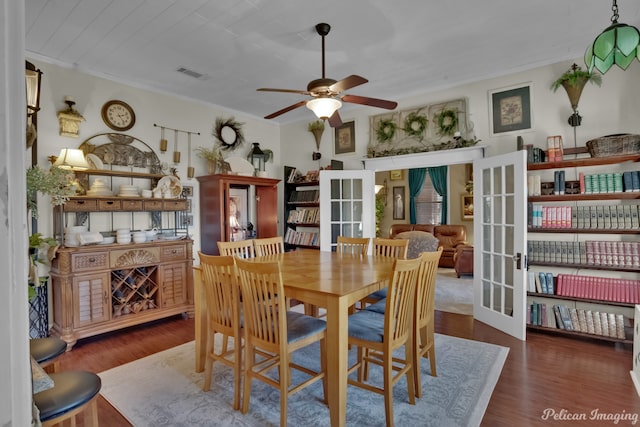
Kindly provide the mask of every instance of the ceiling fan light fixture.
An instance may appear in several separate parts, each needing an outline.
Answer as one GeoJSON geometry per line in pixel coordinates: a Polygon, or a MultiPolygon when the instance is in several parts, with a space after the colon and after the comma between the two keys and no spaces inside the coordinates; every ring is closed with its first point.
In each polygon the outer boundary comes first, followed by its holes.
{"type": "Polygon", "coordinates": [[[310,100],[306,103],[306,107],[313,111],[316,116],[320,119],[327,119],[333,115],[335,111],[339,109],[342,105],[342,102],[334,98],[317,98],[310,100]]]}
{"type": "Polygon", "coordinates": [[[585,56],[585,63],[589,72],[596,68],[603,74],[607,72],[614,64],[625,70],[636,57],[640,61],[640,31],[635,27],[617,22],[619,17],[618,13],[617,0],[613,0],[612,10],[613,12],[611,19],[612,24],[596,37],[594,41],[587,49],[585,56]]]}

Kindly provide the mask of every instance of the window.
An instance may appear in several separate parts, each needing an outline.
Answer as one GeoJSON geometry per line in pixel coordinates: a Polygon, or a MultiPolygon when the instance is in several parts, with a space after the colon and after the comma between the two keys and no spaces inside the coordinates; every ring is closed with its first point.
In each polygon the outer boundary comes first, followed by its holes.
{"type": "Polygon", "coordinates": [[[421,191],[415,199],[416,207],[416,223],[421,224],[433,224],[438,225],[441,223],[442,197],[438,194],[433,186],[432,182],[428,173],[427,172],[421,191]]]}

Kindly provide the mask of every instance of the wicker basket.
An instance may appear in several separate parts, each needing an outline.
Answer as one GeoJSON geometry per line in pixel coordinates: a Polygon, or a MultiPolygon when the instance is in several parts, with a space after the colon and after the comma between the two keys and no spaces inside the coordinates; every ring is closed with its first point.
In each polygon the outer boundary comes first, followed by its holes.
{"type": "Polygon", "coordinates": [[[605,136],[588,141],[587,141],[586,145],[589,152],[592,157],[604,157],[628,154],[639,153],[640,151],[640,135],[632,134],[616,134],[605,136]]]}

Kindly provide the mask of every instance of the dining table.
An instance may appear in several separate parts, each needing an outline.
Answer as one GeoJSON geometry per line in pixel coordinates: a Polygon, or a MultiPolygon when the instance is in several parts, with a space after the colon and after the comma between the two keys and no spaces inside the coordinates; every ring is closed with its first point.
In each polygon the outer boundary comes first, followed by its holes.
{"type": "MultiPolygon", "coordinates": [[[[344,255],[333,252],[305,249],[298,250],[270,256],[253,258],[254,262],[279,261],[282,272],[285,296],[313,306],[324,308],[326,312],[327,334],[326,342],[328,402],[331,426],[346,426],[347,373],[348,367],[348,324],[349,308],[366,296],[387,286],[392,273],[393,259],[383,257],[344,255]]],[[[196,372],[203,372],[206,356],[206,306],[199,268],[194,266],[195,301],[196,357],[196,372]]]]}

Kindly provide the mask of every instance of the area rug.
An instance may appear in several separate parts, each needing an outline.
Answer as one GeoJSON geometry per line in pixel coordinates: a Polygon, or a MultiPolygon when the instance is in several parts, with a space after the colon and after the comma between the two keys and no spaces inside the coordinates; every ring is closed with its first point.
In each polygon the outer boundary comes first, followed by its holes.
{"type": "Polygon", "coordinates": [[[456,278],[455,272],[453,273],[446,271],[439,270],[437,274],[435,296],[435,310],[460,314],[473,315],[473,277],[462,276],[461,278],[456,278]]]}
{"type": "MultiPolygon", "coordinates": [[[[204,374],[194,372],[194,341],[100,373],[102,384],[101,394],[136,427],[157,426],[279,426],[279,391],[259,381],[253,381],[249,412],[245,414],[233,410],[232,369],[217,363],[214,367],[211,391],[205,393],[201,390],[204,374]]],[[[400,380],[394,388],[394,412],[395,426],[476,426],[480,423],[507,356],[509,348],[436,334],[437,377],[430,377],[429,361],[423,360],[422,367],[423,397],[416,400],[416,405],[409,405],[405,379],[400,380]]],[[[288,424],[294,426],[330,426],[328,407],[322,403],[322,384],[318,382],[290,398],[288,424]]],[[[349,385],[347,393],[347,425],[385,426],[384,397],[349,385]]],[[[297,361],[318,368],[319,346],[313,345],[294,354],[297,361]]],[[[379,369],[371,368],[373,382],[381,378],[379,369]]],[[[349,354],[351,362],[355,356],[355,347],[349,354]]]]}

